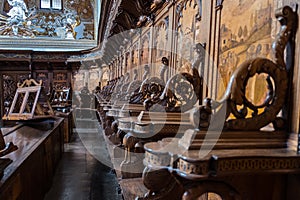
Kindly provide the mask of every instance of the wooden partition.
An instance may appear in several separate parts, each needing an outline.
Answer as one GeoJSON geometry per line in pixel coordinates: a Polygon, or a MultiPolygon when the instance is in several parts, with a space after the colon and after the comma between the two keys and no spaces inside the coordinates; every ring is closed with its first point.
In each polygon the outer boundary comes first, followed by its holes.
{"type": "Polygon", "coordinates": [[[26,125],[22,125],[15,128],[2,128],[2,132],[6,141],[12,141],[18,148],[17,150],[3,157],[4,158],[12,159],[12,163],[4,170],[4,175],[1,179],[0,186],[0,199],[22,199],[26,200],[39,199],[43,199],[45,194],[51,187],[55,169],[63,153],[63,137],[64,129],[61,117],[54,120],[36,123],[37,122],[26,125]]]}

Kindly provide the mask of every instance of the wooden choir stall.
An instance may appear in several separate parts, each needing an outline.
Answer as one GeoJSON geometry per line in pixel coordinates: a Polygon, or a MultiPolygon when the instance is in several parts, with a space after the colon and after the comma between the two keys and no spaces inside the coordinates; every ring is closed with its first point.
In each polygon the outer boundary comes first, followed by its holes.
{"type": "Polygon", "coordinates": [[[292,40],[295,30],[295,23],[297,16],[290,7],[285,7],[277,11],[276,17],[280,22],[282,27],[274,44],[275,52],[275,62],[264,58],[256,58],[244,62],[233,74],[224,96],[221,101],[215,101],[211,99],[206,99],[206,104],[201,106],[194,112],[193,119],[198,127],[186,131],[183,137],[179,139],[169,138],[158,142],[145,144],[145,158],[144,163],[146,167],[143,174],[143,182],[149,190],[147,195],[138,199],[195,199],[215,196],[219,199],[296,199],[300,196],[290,179],[299,178],[299,169],[300,158],[290,141],[294,136],[286,130],[289,118],[284,118],[284,114],[279,116],[279,112],[288,112],[285,108],[288,103],[287,99],[289,78],[286,63],[293,59],[293,55],[284,56],[284,49],[292,40]],[[253,105],[246,97],[246,86],[250,78],[261,73],[266,73],[269,93],[262,105],[253,105]],[[271,131],[269,128],[261,129],[272,123],[271,131]],[[206,115],[205,119],[201,119],[202,113],[206,115]],[[206,109],[212,110],[208,116],[206,109]],[[250,111],[252,116],[247,116],[250,111]],[[164,184],[159,184],[163,180],[164,184]]]}
{"type": "MultiPolygon", "coordinates": [[[[133,14],[140,16],[135,26],[145,28],[137,32],[131,31],[126,38],[127,43],[116,40],[108,41],[103,48],[107,48],[102,59],[108,64],[110,78],[105,86],[95,92],[98,118],[103,131],[124,199],[164,200],[183,199],[188,200],[201,199],[256,199],[299,199],[300,195],[296,188],[299,183],[300,163],[298,134],[291,123],[299,123],[295,117],[299,111],[299,105],[295,105],[293,92],[299,92],[299,86],[294,84],[298,77],[295,63],[299,64],[295,53],[295,49],[298,21],[297,6],[286,6],[275,9],[270,3],[265,9],[255,10],[256,14],[251,16],[251,20],[256,21],[256,17],[262,20],[265,28],[272,19],[266,19],[258,12],[268,12],[274,8],[275,12],[270,17],[277,20],[276,33],[273,41],[255,32],[264,31],[257,20],[251,31],[241,26],[236,36],[225,24],[221,24],[222,10],[226,1],[213,1],[209,2],[186,0],[180,1],[149,1],[132,3],[134,9],[129,9],[130,2],[120,1],[121,10],[116,6],[111,8],[111,16],[114,20],[112,24],[108,38],[120,33],[135,19],[133,14]],[[183,37],[193,33],[194,45],[183,45],[191,41],[183,37]],[[214,63],[206,56],[207,51],[217,61],[214,63]],[[210,6],[212,12],[207,18],[208,10],[204,10],[205,6],[210,6]],[[251,44],[257,48],[256,53],[246,46],[251,44]],[[174,34],[166,30],[175,27],[178,32],[174,34]],[[257,45],[257,41],[263,41],[265,46],[257,45]],[[122,47],[116,52],[112,51],[118,45],[122,47]],[[227,68],[229,64],[239,65],[227,68]],[[234,47],[239,54],[234,55],[234,47]],[[210,27],[209,31],[202,27],[210,27]],[[126,21],[120,21],[124,16],[126,21]],[[198,32],[199,28],[203,33],[198,32]]],[[[245,8],[241,0],[238,6],[245,8]]],[[[226,15],[225,19],[231,19],[226,15]]]]}
{"type": "MultiPolygon", "coordinates": [[[[299,0],[202,0],[91,0],[79,1],[61,0],[60,9],[42,8],[43,1],[23,0],[18,1],[6,0],[0,3],[0,36],[4,49],[0,51],[0,102],[1,106],[0,159],[0,200],[13,199],[32,200],[44,198],[51,186],[55,172],[65,147],[77,162],[66,163],[72,174],[74,165],[82,169],[88,188],[82,187],[80,191],[92,198],[94,194],[109,194],[104,188],[109,187],[125,200],[300,200],[300,61],[299,0]],[[27,19],[8,18],[8,13],[21,9],[27,19]],[[11,28],[15,20],[22,20],[11,28]],[[106,181],[108,176],[115,182],[106,181]],[[83,162],[76,165],[81,157],[83,162]]],[[[62,187],[69,187],[69,179],[62,187]]],[[[55,1],[51,0],[49,6],[53,6],[55,1]]]]}

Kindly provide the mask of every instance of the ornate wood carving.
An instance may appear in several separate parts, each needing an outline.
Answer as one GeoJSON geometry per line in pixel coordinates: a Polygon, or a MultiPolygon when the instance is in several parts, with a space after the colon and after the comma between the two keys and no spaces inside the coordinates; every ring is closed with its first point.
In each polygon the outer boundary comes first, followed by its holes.
{"type": "Polygon", "coordinates": [[[99,91],[95,94],[99,102],[105,102],[109,101],[116,85],[118,81],[118,79],[114,79],[107,82],[109,83],[105,86],[99,91]]]}
{"type": "Polygon", "coordinates": [[[10,106],[13,100],[13,98],[16,88],[17,83],[16,82],[13,78],[12,76],[8,75],[3,75],[3,88],[6,88],[3,91],[3,100],[4,106],[7,110],[3,111],[6,113],[7,113],[10,106]]]}
{"type": "Polygon", "coordinates": [[[147,99],[151,98],[155,98],[159,97],[162,93],[164,88],[165,83],[163,79],[161,78],[165,75],[166,69],[166,68],[165,64],[169,64],[164,60],[167,58],[163,58],[162,60],[163,64],[161,72],[161,76],[160,78],[156,77],[152,77],[150,78],[144,79],[145,78],[149,76],[149,67],[147,64],[145,67],[145,71],[143,76],[143,80],[138,93],[134,94],[130,97],[130,99],[129,103],[134,104],[143,104],[147,99]]]}
{"type": "Polygon", "coordinates": [[[146,196],[137,198],[139,200],[146,200],[165,199],[180,200],[184,192],[184,190],[183,186],[179,184],[177,180],[172,176],[170,176],[170,174],[167,168],[157,169],[155,169],[145,168],[143,175],[144,179],[143,180],[144,184],[148,189],[149,187],[149,192],[144,195],[146,196]]]}
{"type": "Polygon", "coordinates": [[[11,106],[8,113],[4,116],[3,117],[4,120],[30,120],[36,118],[40,118],[49,117],[49,115],[53,116],[54,114],[49,102],[47,100],[47,109],[44,109],[38,101],[40,97],[42,84],[42,81],[37,82],[33,79],[26,79],[23,83],[19,83],[17,84],[18,88],[16,92],[11,106]]]}
{"type": "Polygon", "coordinates": [[[3,105],[4,107],[3,114],[7,114],[8,112],[14,97],[15,92],[17,88],[17,83],[19,82],[17,81],[22,82],[29,77],[29,73],[23,74],[25,73],[14,74],[10,74],[6,73],[2,75],[3,81],[3,105]]]}
{"type": "MultiPolygon", "coordinates": [[[[124,101],[125,99],[125,101],[129,101],[131,96],[134,95],[135,92],[137,92],[142,84],[142,81],[141,80],[137,80],[137,77],[135,77],[133,81],[129,83],[131,84],[128,85],[128,88],[125,94],[126,94],[124,101]]],[[[135,75],[137,75],[137,70],[134,71],[135,75]]]]}
{"type": "Polygon", "coordinates": [[[148,0],[144,1],[145,0],[137,0],[136,3],[136,7],[140,14],[141,13],[145,15],[149,14],[151,10],[150,9],[152,1],[148,0]]]}
{"type": "Polygon", "coordinates": [[[59,111],[65,112],[69,109],[71,105],[70,100],[70,88],[66,88],[64,89],[55,89],[53,90],[49,99],[50,102],[53,109],[55,109],[59,111]]]}
{"type": "MultiPolygon", "coordinates": [[[[215,192],[223,199],[252,199],[248,195],[255,190],[244,181],[248,174],[255,174],[257,179],[267,173],[271,174],[266,182],[270,184],[265,189],[273,192],[280,187],[272,182],[272,176],[279,178],[285,177],[277,174],[299,173],[300,159],[296,152],[286,148],[287,133],[283,130],[270,132],[260,131],[261,128],[270,123],[274,123],[276,128],[283,128],[282,120],[277,117],[278,112],[282,109],[286,99],[288,77],[283,52],[290,38],[294,33],[295,24],[289,22],[297,22],[297,14],[289,7],[285,7],[276,13],[276,18],[282,23],[279,35],[275,42],[275,62],[264,58],[256,58],[245,62],[235,72],[232,77],[223,99],[219,102],[207,98],[204,105],[200,106],[198,117],[204,115],[205,123],[197,121],[199,130],[188,130],[182,139],[171,138],[156,142],[147,143],[144,147],[146,151],[144,162],[148,170],[157,170],[155,174],[150,174],[145,171],[143,177],[145,185],[153,195],[151,198],[146,197],[140,199],[166,199],[159,194],[167,189],[169,185],[159,189],[148,183],[166,173],[162,170],[168,169],[169,175],[179,182],[179,186],[174,186],[173,189],[183,186],[185,192],[179,199],[197,199],[206,192],[215,192]],[[266,73],[272,81],[267,80],[269,88],[269,95],[261,106],[254,105],[246,99],[245,90],[249,78],[260,73],[266,73]],[[227,106],[225,130],[220,134],[215,131],[206,131],[210,121],[216,123],[221,112],[227,106]],[[246,116],[250,109],[252,116],[246,116]],[[240,181],[235,182],[231,176],[240,181]],[[260,107],[264,109],[259,112],[260,107]],[[233,120],[229,115],[234,116],[233,120]],[[205,141],[206,137],[210,138],[205,141]]],[[[263,194],[255,196],[264,199],[263,194]]],[[[294,54],[287,57],[293,58],[294,54]]]]}
{"type": "MultiPolygon", "coordinates": [[[[192,108],[198,100],[202,98],[202,80],[199,75],[198,68],[200,62],[202,62],[204,57],[202,51],[203,46],[199,43],[195,49],[198,55],[196,59],[193,64],[192,74],[187,73],[183,73],[177,74],[171,77],[166,84],[166,85],[162,94],[153,96],[147,99],[144,103],[147,111],[151,106],[156,105],[162,105],[167,112],[184,112],[192,108]]],[[[168,62],[164,56],[162,61],[164,64],[161,73],[161,77],[164,77],[165,69],[164,69],[168,64],[168,62]]]]}
{"type": "Polygon", "coordinates": [[[63,89],[68,88],[68,84],[70,84],[66,81],[68,80],[67,77],[67,73],[65,72],[57,72],[53,73],[53,89],[63,89]]]}
{"type": "MultiPolygon", "coordinates": [[[[203,197],[202,195],[206,194],[209,192],[213,192],[223,199],[234,200],[242,200],[242,199],[241,195],[237,192],[235,188],[230,185],[225,183],[221,181],[201,181],[196,185],[192,185],[184,194],[182,198],[184,200],[189,200],[201,198],[203,197]]],[[[215,198],[218,199],[220,198],[215,198]]]]}
{"type": "Polygon", "coordinates": [[[157,140],[168,136],[172,137],[177,133],[181,134],[183,129],[193,127],[189,120],[189,114],[184,112],[191,108],[196,103],[199,93],[195,94],[193,85],[200,84],[200,78],[196,67],[193,71],[193,74],[183,73],[175,75],[169,79],[165,87],[164,86],[164,78],[167,71],[168,61],[167,57],[162,57],[162,68],[160,72],[160,78],[154,77],[144,81],[140,87],[141,92],[131,97],[131,104],[135,99],[137,103],[143,103],[147,111],[151,110],[151,112],[141,112],[135,122],[128,118],[119,120],[120,128],[124,131],[131,131],[124,136],[123,141],[126,151],[126,155],[124,160],[121,165],[122,175],[127,178],[133,176],[138,176],[137,170],[142,166],[141,162],[144,157],[138,156],[133,162],[131,152],[143,151],[143,144],[148,141],[157,140]],[[166,116],[161,116],[162,110],[167,111],[166,116]],[[135,173],[128,173],[131,169],[135,169],[135,173]],[[151,121],[155,118],[155,122],[151,121]],[[150,82],[154,80],[157,82],[150,82]]]}
{"type": "Polygon", "coordinates": [[[108,22],[105,28],[106,30],[104,37],[105,40],[112,36],[116,34],[121,34],[123,38],[122,41],[117,42],[115,46],[111,45],[112,41],[106,42],[102,45],[102,50],[104,53],[102,57],[108,62],[109,62],[113,59],[113,55],[115,55],[115,51],[110,51],[111,48],[115,50],[120,49],[120,46],[127,41],[129,36],[130,38],[133,34],[129,33],[127,30],[132,30],[135,28],[140,27],[144,25],[148,22],[154,19],[155,15],[155,12],[159,10],[163,5],[169,3],[168,1],[162,0],[149,1],[149,0],[144,1],[140,0],[137,1],[131,0],[122,1],[124,0],[120,0],[112,2],[112,6],[110,10],[110,15],[107,21],[108,22]],[[127,31],[123,36],[124,31],[127,31]]]}
{"type": "Polygon", "coordinates": [[[228,130],[258,130],[272,122],[276,129],[280,129],[284,128],[284,119],[277,117],[278,112],[282,109],[286,99],[286,94],[288,87],[288,83],[287,70],[285,66],[284,53],[283,53],[289,39],[294,33],[295,22],[297,17],[290,7],[284,7],[281,12],[277,11],[276,16],[282,27],[274,44],[275,56],[275,62],[265,58],[257,58],[246,61],[234,72],[230,80],[230,82],[223,97],[219,102],[212,100],[207,101],[211,101],[211,108],[221,110],[211,115],[216,118],[223,114],[225,107],[226,109],[226,120],[224,128],[228,130]],[[249,79],[255,75],[262,73],[267,74],[268,78],[267,80],[269,92],[263,104],[259,105],[255,105],[246,98],[246,87],[249,79]],[[229,118],[230,114],[234,115],[234,119],[229,118]],[[259,109],[263,109],[263,111],[259,113],[259,109]],[[250,114],[252,115],[250,117],[246,116],[250,114]]]}
{"type": "Polygon", "coordinates": [[[49,79],[47,71],[42,71],[44,72],[37,72],[36,79],[38,81],[40,81],[41,79],[44,89],[46,90],[44,91],[50,92],[49,89],[50,89],[49,86],[49,79]]]}
{"type": "MultiPolygon", "coordinates": [[[[176,30],[178,30],[182,25],[182,19],[184,15],[182,14],[183,10],[186,10],[188,6],[189,7],[194,8],[197,6],[198,6],[198,10],[196,15],[195,16],[197,20],[201,20],[202,14],[202,0],[182,0],[182,1],[178,3],[176,7],[177,19],[177,25],[176,30]]],[[[193,20],[192,18],[191,20],[193,20]]]]}
{"type": "Polygon", "coordinates": [[[119,24],[119,25],[123,27],[123,31],[128,30],[134,28],[135,28],[136,20],[133,16],[121,7],[119,7],[117,15],[115,20],[114,21],[114,22],[119,24]]]}

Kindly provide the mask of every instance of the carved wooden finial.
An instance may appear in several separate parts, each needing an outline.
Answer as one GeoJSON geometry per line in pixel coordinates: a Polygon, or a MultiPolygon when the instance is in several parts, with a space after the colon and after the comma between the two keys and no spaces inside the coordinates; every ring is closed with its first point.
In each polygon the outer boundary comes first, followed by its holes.
{"type": "Polygon", "coordinates": [[[276,64],[283,68],[285,67],[284,51],[290,39],[295,33],[297,29],[297,24],[298,18],[296,12],[293,11],[291,7],[287,6],[284,7],[276,10],[276,11],[275,15],[281,26],[280,32],[279,33],[276,38],[275,42],[273,44],[273,50],[275,53],[275,60],[276,64]]]}
{"type": "Polygon", "coordinates": [[[21,84],[22,83],[17,83],[17,87],[20,88],[34,86],[42,86],[42,80],[39,80],[39,82],[35,82],[37,81],[33,79],[27,79],[21,84]]]}

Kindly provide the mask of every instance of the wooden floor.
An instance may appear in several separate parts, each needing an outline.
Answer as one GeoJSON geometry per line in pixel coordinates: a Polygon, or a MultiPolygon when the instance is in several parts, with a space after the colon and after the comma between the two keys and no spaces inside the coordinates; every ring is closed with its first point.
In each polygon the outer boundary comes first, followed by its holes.
{"type": "Polygon", "coordinates": [[[45,197],[45,200],[111,200],[121,200],[122,198],[121,191],[115,174],[113,170],[100,162],[93,156],[93,152],[91,153],[87,150],[88,147],[82,143],[88,141],[99,142],[97,146],[102,147],[98,150],[104,155],[108,155],[104,148],[103,136],[99,138],[102,134],[99,134],[99,130],[94,128],[89,129],[83,129],[72,135],[71,143],[65,144],[65,152],[61,161],[60,162],[55,174],[54,181],[51,189],[45,197]],[[89,141],[85,139],[89,137],[89,141]]]}

